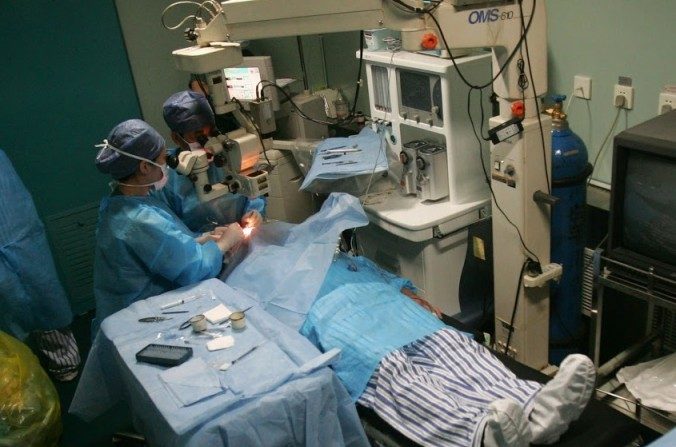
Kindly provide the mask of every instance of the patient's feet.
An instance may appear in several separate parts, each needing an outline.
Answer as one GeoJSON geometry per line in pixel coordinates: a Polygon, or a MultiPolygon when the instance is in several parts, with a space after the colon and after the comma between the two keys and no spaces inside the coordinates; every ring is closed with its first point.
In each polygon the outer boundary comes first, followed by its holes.
{"type": "Polygon", "coordinates": [[[520,405],[513,401],[508,399],[501,399],[490,404],[483,439],[483,447],[528,447],[531,437],[531,433],[528,421],[524,414],[520,405]]]}
{"type": "Polygon", "coordinates": [[[567,430],[570,423],[578,419],[588,402],[594,389],[596,377],[596,370],[591,360],[586,356],[579,354],[573,354],[564,359],[556,376],[541,389],[534,398],[532,411],[529,416],[530,426],[532,433],[532,444],[550,444],[556,442],[563,433],[567,430]]]}

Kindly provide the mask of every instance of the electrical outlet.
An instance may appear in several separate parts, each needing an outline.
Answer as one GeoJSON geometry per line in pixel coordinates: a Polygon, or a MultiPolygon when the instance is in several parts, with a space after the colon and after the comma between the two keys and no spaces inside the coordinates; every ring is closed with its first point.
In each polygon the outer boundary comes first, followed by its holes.
{"type": "Polygon", "coordinates": [[[676,109],[676,93],[668,92],[662,92],[659,96],[658,111],[658,115],[666,113],[672,110],[676,109]]]}
{"type": "Polygon", "coordinates": [[[624,104],[620,106],[625,109],[629,110],[633,109],[634,95],[634,88],[630,86],[616,84],[614,88],[613,101],[613,106],[619,107],[617,100],[619,96],[624,98],[624,104]]]}
{"type": "Polygon", "coordinates": [[[587,76],[580,75],[576,75],[574,78],[573,95],[579,98],[590,100],[591,98],[591,78],[587,76]]]}

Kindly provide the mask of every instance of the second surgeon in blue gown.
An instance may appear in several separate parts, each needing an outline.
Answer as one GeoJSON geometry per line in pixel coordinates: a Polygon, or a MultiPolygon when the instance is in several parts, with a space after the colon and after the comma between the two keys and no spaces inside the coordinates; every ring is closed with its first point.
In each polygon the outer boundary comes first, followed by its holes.
{"type": "MultiPolygon", "coordinates": [[[[191,230],[201,232],[210,230],[215,226],[239,221],[244,226],[256,227],[260,224],[266,201],[262,198],[251,199],[239,194],[228,194],[206,202],[200,202],[189,178],[171,170],[168,174],[167,186],[157,194],[183,221],[191,230]]],[[[175,155],[177,151],[202,149],[208,138],[215,130],[215,117],[206,96],[190,91],[182,91],[171,96],[164,102],[163,115],[166,123],[172,132],[172,139],[179,147],[168,151],[170,155],[175,155]]],[[[225,178],[224,170],[211,163],[207,172],[210,183],[222,182],[225,178]]]]}
{"type": "Polygon", "coordinates": [[[244,237],[241,227],[237,223],[218,228],[210,234],[200,235],[190,230],[164,202],[149,193],[153,190],[161,190],[167,179],[165,140],[151,127],[142,120],[128,120],[113,128],[96,157],[96,165],[99,170],[113,177],[115,188],[110,196],[103,199],[100,206],[94,269],[94,289],[97,307],[97,322],[139,300],[203,280],[217,276],[222,267],[224,254],[237,247],[244,237]]]}

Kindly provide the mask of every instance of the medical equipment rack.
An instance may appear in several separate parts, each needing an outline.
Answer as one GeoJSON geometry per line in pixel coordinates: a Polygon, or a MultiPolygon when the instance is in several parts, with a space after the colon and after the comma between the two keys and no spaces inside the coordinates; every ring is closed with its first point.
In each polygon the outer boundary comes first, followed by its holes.
{"type": "MultiPolygon", "coordinates": [[[[600,269],[596,275],[595,292],[592,296],[590,335],[590,356],[597,367],[597,384],[608,378],[619,368],[644,352],[649,345],[659,340],[665,335],[661,330],[657,330],[654,323],[656,308],[661,308],[676,313],[676,281],[657,275],[654,271],[639,268],[605,256],[600,256],[600,269]],[[604,310],[605,293],[607,288],[617,291],[629,297],[635,298],[647,303],[648,309],[645,333],[639,340],[601,364],[601,344],[604,310]]],[[[646,418],[641,401],[632,401],[635,406],[632,416],[638,421],[652,429],[662,432],[674,427],[674,422],[663,412],[653,410],[648,412],[663,415],[657,423],[655,418],[646,418]]],[[[610,396],[627,401],[632,400],[610,393],[604,393],[610,396]]]]}

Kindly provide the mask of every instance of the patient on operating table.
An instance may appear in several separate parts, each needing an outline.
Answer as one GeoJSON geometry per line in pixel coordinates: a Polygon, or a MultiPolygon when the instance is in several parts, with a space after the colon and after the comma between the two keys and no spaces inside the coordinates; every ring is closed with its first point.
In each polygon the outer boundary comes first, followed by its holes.
{"type": "Polygon", "coordinates": [[[524,446],[530,443],[543,444],[555,443],[571,422],[577,419],[585,407],[594,388],[595,370],[591,361],[583,355],[569,356],[562,364],[556,377],[546,385],[519,379],[485,348],[465,334],[448,327],[400,292],[411,288],[410,282],[383,271],[366,259],[339,254],[334,262],[301,330],[322,351],[340,347],[343,355],[334,368],[354,399],[373,410],[383,419],[413,440],[423,445],[498,446],[524,446]],[[356,269],[360,272],[351,281],[349,272],[356,269]]]}
{"type": "Polygon", "coordinates": [[[546,385],[519,379],[485,348],[464,334],[446,326],[436,317],[400,292],[414,289],[410,281],[386,272],[367,259],[336,252],[336,241],[343,230],[368,225],[368,219],[356,197],[333,193],[324,203],[321,210],[299,225],[273,224],[263,228],[254,240],[251,253],[225,282],[255,297],[263,308],[285,324],[296,328],[321,350],[341,349],[341,358],[332,366],[354,400],[374,410],[379,416],[412,440],[427,446],[524,446],[531,443],[554,443],[584,409],[594,389],[595,369],[588,358],[576,354],[564,360],[556,377],[546,385]]]}

